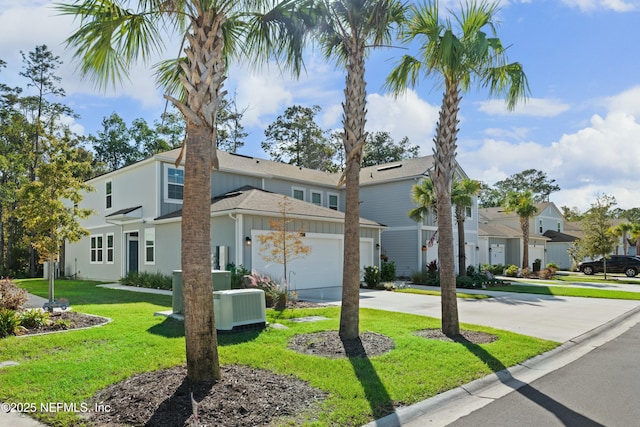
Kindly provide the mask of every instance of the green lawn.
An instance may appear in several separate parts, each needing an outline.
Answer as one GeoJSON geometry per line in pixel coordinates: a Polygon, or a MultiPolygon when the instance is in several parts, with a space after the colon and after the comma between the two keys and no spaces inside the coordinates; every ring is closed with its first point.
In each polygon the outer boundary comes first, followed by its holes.
{"type": "MultiPolygon", "coordinates": [[[[395,341],[395,349],[385,355],[364,359],[331,359],[299,354],[286,348],[288,340],[296,334],[338,329],[340,308],[319,308],[268,312],[268,322],[285,324],[289,329],[269,328],[263,331],[219,336],[221,364],[241,364],[296,376],[329,393],[315,419],[308,421],[308,425],[322,426],[327,425],[358,426],[386,414],[390,406],[409,405],[520,362],[556,347],[558,343],[479,326],[463,325],[465,329],[480,330],[498,335],[499,339],[493,343],[480,345],[449,343],[416,337],[414,331],[426,328],[439,328],[440,320],[426,317],[365,309],[361,310],[361,331],[371,331],[387,335],[395,341]],[[310,323],[290,322],[291,318],[307,315],[326,316],[329,320],[310,323]]],[[[87,402],[97,390],[138,373],[185,363],[183,328],[181,322],[154,316],[152,312],[169,309],[171,297],[98,288],[91,282],[57,281],[56,295],[70,300],[74,310],[113,318],[113,322],[103,327],[42,336],[0,339],[0,359],[20,362],[19,366],[0,369],[0,402],[53,402],[78,403],[87,402]]],[[[38,418],[57,426],[66,426],[79,420],[74,413],[36,413],[38,418]]],[[[45,296],[47,285],[43,280],[20,281],[21,286],[38,295],[45,296]]]]}
{"type": "MultiPolygon", "coordinates": [[[[412,288],[404,288],[402,289],[396,289],[395,292],[408,293],[426,295],[437,296],[441,296],[441,291],[437,290],[432,290],[412,288]]],[[[473,294],[461,292],[456,292],[457,298],[474,299],[485,299],[492,298],[491,296],[483,294],[473,294]]]]}
{"type": "Polygon", "coordinates": [[[615,299],[640,300],[640,293],[636,292],[632,292],[615,290],[607,290],[592,288],[557,286],[524,285],[520,284],[512,284],[508,286],[496,287],[488,287],[487,290],[505,292],[524,293],[546,295],[594,298],[615,299]]]}

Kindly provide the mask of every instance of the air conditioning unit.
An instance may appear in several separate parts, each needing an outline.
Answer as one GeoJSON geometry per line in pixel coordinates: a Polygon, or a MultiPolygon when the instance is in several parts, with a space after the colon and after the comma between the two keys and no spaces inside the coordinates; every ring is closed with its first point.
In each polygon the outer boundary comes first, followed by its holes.
{"type": "Polygon", "coordinates": [[[257,289],[238,289],[234,290],[225,290],[213,292],[216,329],[220,332],[232,332],[243,330],[264,328],[266,324],[265,296],[264,291],[257,289]]]}

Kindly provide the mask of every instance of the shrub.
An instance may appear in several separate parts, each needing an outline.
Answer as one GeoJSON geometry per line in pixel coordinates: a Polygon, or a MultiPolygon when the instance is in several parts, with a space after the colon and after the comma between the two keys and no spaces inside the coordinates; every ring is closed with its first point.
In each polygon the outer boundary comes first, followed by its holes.
{"type": "Polygon", "coordinates": [[[242,280],[244,276],[252,274],[242,265],[236,266],[232,263],[227,266],[227,270],[231,272],[231,289],[238,289],[243,287],[242,280]]]}
{"type": "Polygon", "coordinates": [[[20,288],[7,278],[0,283],[0,308],[4,308],[15,311],[21,310],[28,298],[26,290],[20,288]]]}
{"type": "Polygon", "coordinates": [[[482,264],[480,268],[481,271],[489,271],[491,274],[496,275],[500,275],[504,274],[505,268],[505,266],[501,264],[497,264],[493,265],[489,264],[482,264]]]}
{"type": "Polygon", "coordinates": [[[396,288],[396,286],[394,282],[391,282],[387,281],[383,283],[382,284],[383,288],[388,291],[394,291],[396,288]]]}
{"type": "Polygon", "coordinates": [[[471,265],[468,265],[466,268],[466,275],[469,276],[473,276],[476,274],[477,274],[475,266],[471,265]]]}
{"type": "Polygon", "coordinates": [[[20,316],[14,310],[3,307],[0,310],[0,339],[10,335],[15,335],[19,332],[20,328],[20,316]]]}
{"type": "Polygon", "coordinates": [[[513,265],[508,265],[504,271],[504,274],[509,277],[517,277],[519,269],[517,266],[513,265]]]}
{"type": "Polygon", "coordinates": [[[463,288],[472,288],[476,287],[475,284],[476,283],[473,277],[471,276],[457,276],[456,281],[456,287],[463,288]]]}
{"type": "Polygon", "coordinates": [[[265,303],[266,307],[272,307],[276,306],[284,308],[287,302],[288,294],[285,289],[281,289],[280,285],[268,276],[252,270],[251,274],[245,275],[241,278],[241,288],[254,288],[263,290],[265,293],[265,303]]]}
{"type": "Polygon", "coordinates": [[[36,309],[32,309],[21,312],[19,316],[21,325],[25,327],[25,328],[34,329],[40,328],[46,325],[49,319],[50,315],[48,312],[42,310],[36,309]]]}
{"type": "Polygon", "coordinates": [[[436,279],[438,276],[438,267],[437,260],[433,260],[427,264],[427,274],[430,279],[436,279]]]}
{"type": "Polygon", "coordinates": [[[558,271],[559,270],[559,266],[557,264],[553,262],[550,262],[546,264],[546,268],[554,272],[554,273],[558,271]]]}
{"type": "Polygon", "coordinates": [[[144,272],[128,272],[125,277],[120,279],[120,283],[124,285],[148,288],[170,290],[172,289],[172,276],[162,274],[158,272],[154,273],[144,272]]]}
{"type": "Polygon", "coordinates": [[[433,286],[439,286],[439,280],[436,271],[435,276],[426,271],[420,272],[414,272],[411,276],[411,282],[415,284],[419,284],[433,286]]]}
{"type": "Polygon", "coordinates": [[[380,282],[380,269],[376,266],[368,266],[364,268],[364,280],[369,288],[374,288],[378,286],[380,282]]]}
{"type": "Polygon", "coordinates": [[[396,267],[394,261],[388,262],[383,261],[381,264],[380,276],[380,280],[384,282],[394,281],[396,278],[396,267]]]}
{"type": "Polygon", "coordinates": [[[538,273],[538,277],[541,279],[546,280],[553,278],[555,272],[550,269],[546,268],[544,269],[543,269],[538,273]]]}
{"type": "Polygon", "coordinates": [[[529,268],[527,267],[525,268],[523,268],[520,273],[520,276],[524,278],[528,278],[531,276],[531,272],[529,268]]]}

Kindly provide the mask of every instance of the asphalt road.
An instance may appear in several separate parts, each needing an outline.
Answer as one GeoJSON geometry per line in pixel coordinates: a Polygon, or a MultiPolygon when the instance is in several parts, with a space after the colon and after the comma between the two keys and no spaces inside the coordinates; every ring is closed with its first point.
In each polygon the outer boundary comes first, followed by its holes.
{"type": "Polygon", "coordinates": [[[493,426],[546,427],[563,426],[588,427],[592,426],[625,427],[640,425],[640,323],[621,335],[573,362],[498,399],[449,425],[454,427],[479,426],[493,426]]]}

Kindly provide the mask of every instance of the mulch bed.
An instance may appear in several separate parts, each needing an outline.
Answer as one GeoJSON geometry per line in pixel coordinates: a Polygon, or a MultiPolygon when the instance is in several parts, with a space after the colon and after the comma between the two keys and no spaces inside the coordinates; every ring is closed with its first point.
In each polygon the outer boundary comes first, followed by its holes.
{"type": "Polygon", "coordinates": [[[103,317],[68,311],[60,312],[54,311],[49,318],[51,322],[47,325],[39,328],[25,329],[20,335],[29,335],[75,329],[84,328],[100,325],[109,322],[109,319],[103,317]],[[65,321],[64,324],[58,323],[59,319],[65,321]]]}
{"type": "Polygon", "coordinates": [[[294,377],[280,375],[264,370],[235,365],[221,367],[222,379],[216,383],[192,387],[186,377],[186,367],[182,366],[136,375],[100,391],[93,397],[96,404],[108,405],[110,411],[89,413],[87,421],[96,426],[132,426],[169,427],[198,425],[234,427],[255,426],[265,426],[277,419],[282,421],[287,418],[296,426],[295,417],[319,409],[317,403],[325,399],[326,393],[310,386],[305,382],[294,377]],[[192,393],[197,405],[198,422],[194,424],[192,393]]]}
{"type": "Polygon", "coordinates": [[[333,358],[360,357],[371,357],[380,355],[388,352],[396,347],[392,339],[384,335],[368,332],[361,333],[359,338],[352,340],[347,340],[343,341],[340,337],[338,331],[324,331],[307,334],[300,334],[293,337],[289,343],[288,348],[300,353],[333,358]]]}
{"type": "Polygon", "coordinates": [[[461,330],[459,336],[450,337],[444,334],[441,329],[427,329],[423,330],[419,330],[414,334],[426,338],[449,342],[467,343],[476,344],[487,344],[495,341],[499,338],[495,335],[477,331],[461,330]]]}

